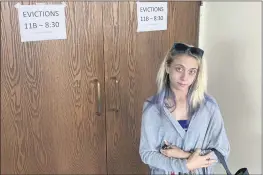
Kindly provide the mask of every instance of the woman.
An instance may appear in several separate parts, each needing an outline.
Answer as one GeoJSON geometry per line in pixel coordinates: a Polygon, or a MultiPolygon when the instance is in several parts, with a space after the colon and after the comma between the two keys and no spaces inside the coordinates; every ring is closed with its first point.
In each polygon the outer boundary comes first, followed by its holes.
{"type": "Polygon", "coordinates": [[[204,51],[199,48],[190,46],[183,43],[175,43],[172,47],[161,64],[157,77],[158,93],[144,102],[141,130],[141,135],[139,152],[142,160],[145,164],[148,164],[151,170],[151,174],[175,174],[184,173],[209,174],[213,174],[213,165],[217,162],[217,158],[214,153],[210,149],[215,148],[224,155],[225,159],[228,158],[230,150],[229,144],[220,110],[215,99],[206,93],[206,83],[205,64],[203,58],[204,51]]]}

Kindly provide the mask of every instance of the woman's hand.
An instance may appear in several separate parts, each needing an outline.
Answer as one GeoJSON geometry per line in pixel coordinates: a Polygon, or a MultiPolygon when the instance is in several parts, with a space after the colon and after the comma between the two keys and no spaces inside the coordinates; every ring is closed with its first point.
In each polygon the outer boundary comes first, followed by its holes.
{"type": "Polygon", "coordinates": [[[182,150],[179,148],[175,146],[171,145],[169,145],[165,140],[165,144],[170,146],[169,147],[168,149],[161,149],[161,153],[164,155],[168,157],[179,158],[188,158],[191,154],[182,150]]]}
{"type": "Polygon", "coordinates": [[[212,153],[210,153],[206,155],[202,156],[200,155],[201,151],[202,150],[198,149],[188,158],[186,166],[187,166],[188,170],[192,171],[193,170],[200,168],[212,166],[211,165],[216,162],[216,160],[212,159],[212,153]]]}

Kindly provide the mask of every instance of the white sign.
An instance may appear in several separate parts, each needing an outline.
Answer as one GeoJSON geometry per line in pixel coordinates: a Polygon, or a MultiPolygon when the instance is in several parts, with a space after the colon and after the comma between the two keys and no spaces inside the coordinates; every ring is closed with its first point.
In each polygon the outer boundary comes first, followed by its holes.
{"type": "Polygon", "coordinates": [[[15,6],[18,10],[19,19],[20,27],[21,40],[22,42],[31,41],[52,40],[61,39],[66,39],[66,35],[65,12],[65,3],[61,3],[63,4],[57,4],[55,5],[51,4],[47,5],[43,4],[33,5],[22,5],[18,4],[15,6]]]}
{"type": "Polygon", "coordinates": [[[137,2],[137,15],[138,25],[137,32],[150,31],[162,30],[166,30],[167,28],[167,6],[167,2],[137,2]]]}

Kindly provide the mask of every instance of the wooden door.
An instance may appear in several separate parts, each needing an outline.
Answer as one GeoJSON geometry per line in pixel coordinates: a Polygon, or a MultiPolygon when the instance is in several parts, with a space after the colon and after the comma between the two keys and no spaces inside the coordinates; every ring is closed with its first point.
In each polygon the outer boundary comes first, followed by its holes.
{"type": "Polygon", "coordinates": [[[105,79],[105,86],[107,102],[106,107],[107,139],[107,165],[109,174],[147,174],[148,170],[147,166],[142,163],[139,154],[139,147],[141,120],[142,105],[146,98],[152,95],[156,92],[156,86],[155,81],[157,72],[160,64],[163,59],[166,52],[175,41],[180,42],[186,42],[190,44],[198,44],[198,25],[200,2],[180,2],[170,1],[168,4],[168,29],[164,31],[145,32],[137,33],[137,21],[136,2],[105,2],[103,10],[104,38],[105,79]]]}
{"type": "Polygon", "coordinates": [[[106,141],[104,104],[98,105],[97,100],[98,82],[100,83],[102,102],[104,95],[103,40],[102,11],[103,6],[102,2],[67,2],[66,12],[67,40],[59,40],[21,43],[17,11],[14,6],[17,2],[1,2],[1,174],[100,174],[106,174],[106,141]],[[98,107],[101,107],[101,115],[96,114],[98,107]]]}

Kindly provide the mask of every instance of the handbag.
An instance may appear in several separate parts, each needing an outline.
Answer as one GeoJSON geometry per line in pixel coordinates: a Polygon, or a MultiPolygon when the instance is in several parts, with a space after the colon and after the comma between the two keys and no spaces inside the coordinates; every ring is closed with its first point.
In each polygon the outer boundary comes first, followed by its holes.
{"type": "MultiPolygon", "coordinates": [[[[214,151],[214,152],[217,157],[219,161],[223,166],[227,174],[228,175],[232,175],[228,167],[223,155],[218,151],[215,149],[213,148],[210,150],[214,151]]],[[[242,168],[238,170],[234,175],[249,175],[248,169],[246,168],[242,168]]]]}

